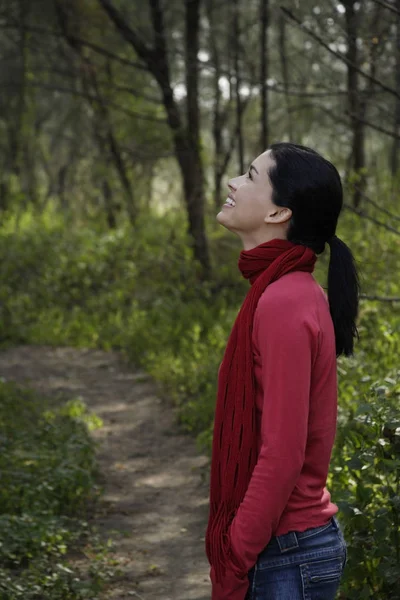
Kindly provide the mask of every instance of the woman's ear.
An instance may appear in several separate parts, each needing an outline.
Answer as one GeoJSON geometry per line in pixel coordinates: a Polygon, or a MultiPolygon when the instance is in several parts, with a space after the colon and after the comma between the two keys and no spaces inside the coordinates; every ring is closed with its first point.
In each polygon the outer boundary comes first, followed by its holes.
{"type": "Polygon", "coordinates": [[[271,223],[276,224],[289,222],[292,217],[292,210],[286,207],[277,207],[274,211],[267,215],[264,219],[264,223],[271,223]]]}

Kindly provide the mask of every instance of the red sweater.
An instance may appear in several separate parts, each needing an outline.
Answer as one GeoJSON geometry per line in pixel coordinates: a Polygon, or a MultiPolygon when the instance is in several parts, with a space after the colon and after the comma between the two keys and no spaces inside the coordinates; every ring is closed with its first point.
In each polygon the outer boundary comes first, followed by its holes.
{"type": "Polygon", "coordinates": [[[339,510],[331,501],[329,493],[325,486],[336,430],[337,408],[337,374],[334,330],[326,294],[311,274],[297,271],[286,274],[268,286],[260,299],[255,313],[252,339],[255,369],[257,416],[257,434],[259,454],[246,494],[229,529],[229,535],[233,554],[244,567],[240,572],[234,564],[229,564],[223,584],[216,584],[212,567],[210,575],[212,583],[212,600],[244,600],[248,586],[247,572],[256,564],[258,554],[263,550],[273,536],[323,525],[339,510]]]}

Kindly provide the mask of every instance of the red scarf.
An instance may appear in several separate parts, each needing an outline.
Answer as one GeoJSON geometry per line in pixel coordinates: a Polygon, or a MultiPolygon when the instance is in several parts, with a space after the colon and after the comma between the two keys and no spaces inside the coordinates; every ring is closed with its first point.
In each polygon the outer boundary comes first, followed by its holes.
{"type": "Polygon", "coordinates": [[[206,535],[206,551],[210,565],[214,567],[216,579],[219,583],[224,575],[226,560],[234,560],[230,553],[228,529],[245,494],[257,459],[257,444],[255,424],[255,394],[252,343],[253,320],[258,301],[268,285],[285,274],[294,271],[313,272],[317,256],[310,248],[281,239],[273,239],[250,250],[241,252],[238,265],[243,276],[251,281],[251,287],[246,296],[232,329],[218,374],[218,387],[213,436],[210,487],[210,508],[208,525],[206,535]]]}

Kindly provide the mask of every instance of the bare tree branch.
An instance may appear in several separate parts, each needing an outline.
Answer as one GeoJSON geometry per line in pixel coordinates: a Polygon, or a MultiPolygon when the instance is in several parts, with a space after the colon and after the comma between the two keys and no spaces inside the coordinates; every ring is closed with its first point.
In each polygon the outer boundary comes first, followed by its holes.
{"type": "MultiPolygon", "coordinates": [[[[72,42],[78,45],[86,47],[105,57],[116,61],[126,66],[129,66],[138,70],[147,71],[147,66],[136,61],[130,60],[120,56],[96,44],[83,39],[69,33],[69,36],[72,42]]],[[[58,38],[60,37],[60,31],[53,31],[42,27],[27,25],[26,30],[32,33],[37,33],[58,38]]],[[[18,23],[7,22],[4,24],[0,24],[0,29],[18,29],[18,23]]]]}
{"type": "MultiPolygon", "coordinates": [[[[161,105],[162,103],[161,99],[154,96],[151,96],[142,92],[139,92],[138,90],[131,87],[121,85],[113,83],[111,88],[118,92],[124,92],[129,94],[135,97],[142,99],[151,104],[161,105]]],[[[99,84],[102,85],[102,81],[99,81],[99,84]]]]}
{"type": "Polygon", "coordinates": [[[385,2],[381,0],[372,0],[372,1],[386,9],[387,9],[397,15],[400,15],[400,11],[395,7],[387,2],[385,2]]]}
{"type": "Polygon", "coordinates": [[[381,206],[364,193],[356,186],[353,186],[361,192],[361,195],[365,201],[366,202],[370,204],[388,216],[392,219],[400,221],[400,215],[397,215],[391,212],[385,208],[381,206]]]}
{"type": "MultiPolygon", "coordinates": [[[[348,122],[339,114],[319,104],[314,104],[310,103],[308,106],[311,108],[314,108],[323,112],[333,119],[337,123],[341,123],[348,126],[348,122]]],[[[400,135],[392,131],[386,129],[375,124],[368,120],[360,118],[357,114],[355,117],[356,118],[367,126],[377,131],[395,139],[400,139],[400,135]]],[[[352,114],[349,110],[345,110],[344,114],[351,118],[352,114]]],[[[307,108],[307,105],[304,105],[303,108],[307,108]]]]}
{"type": "MultiPolygon", "coordinates": [[[[26,85],[34,87],[37,87],[57,92],[69,94],[81,97],[94,102],[98,102],[98,98],[96,96],[77,90],[69,88],[65,88],[53,85],[38,82],[28,81],[26,85]]],[[[137,118],[166,125],[167,123],[166,119],[163,119],[126,109],[115,103],[108,100],[107,104],[112,108],[128,116],[137,118]]],[[[3,87],[11,87],[13,86],[5,84],[3,87]]]]}
{"type": "Polygon", "coordinates": [[[394,132],[375,124],[370,121],[366,119],[361,118],[358,114],[354,114],[347,110],[344,110],[345,114],[350,117],[357,119],[358,121],[375,130],[386,135],[395,139],[400,139],[400,135],[394,132]]]}
{"type": "MultiPolygon", "coordinates": [[[[308,108],[319,110],[327,115],[337,123],[340,123],[348,127],[348,121],[339,114],[329,109],[322,105],[314,103],[309,103],[301,106],[302,110],[308,108]]],[[[356,118],[363,122],[367,126],[386,135],[395,139],[400,139],[400,135],[392,131],[383,128],[369,121],[356,116],[356,118]]],[[[347,110],[343,113],[350,117],[351,113],[347,110]]],[[[298,110],[299,108],[295,106],[294,110],[298,110]]]]}
{"type": "Polygon", "coordinates": [[[311,37],[323,47],[331,54],[341,61],[352,68],[366,79],[374,83],[383,89],[383,90],[400,99],[400,94],[395,90],[361,69],[344,55],[330,48],[330,47],[320,36],[304,25],[300,19],[291,12],[288,8],[281,6],[281,10],[290,20],[294,22],[311,37]]]}
{"type": "Polygon", "coordinates": [[[169,124],[176,137],[182,145],[185,144],[181,116],[178,105],[175,101],[171,85],[170,71],[166,52],[163,15],[160,7],[159,0],[150,0],[150,6],[154,32],[155,44],[154,49],[144,44],[134,29],[127,24],[123,16],[114,6],[110,0],[97,0],[122,36],[134,49],[139,56],[147,65],[148,70],[156,80],[160,87],[169,124]]]}
{"type": "Polygon", "coordinates": [[[361,217],[372,222],[377,225],[388,230],[396,235],[400,236],[400,231],[372,217],[366,213],[363,209],[355,208],[347,203],[343,203],[343,207],[347,209],[361,217]]]}
{"type": "MultiPolygon", "coordinates": [[[[127,93],[137,98],[145,100],[146,102],[160,106],[162,102],[161,98],[147,94],[135,88],[128,86],[118,84],[113,82],[111,87],[109,81],[105,82],[106,81],[99,80],[98,82],[100,86],[106,86],[108,90],[114,90],[117,92],[127,93]]],[[[74,79],[81,74],[78,70],[70,71],[53,68],[41,67],[35,65],[34,74],[41,74],[41,73],[54,75],[58,75],[64,78],[74,79]]]]}
{"type": "MultiPolygon", "coordinates": [[[[348,94],[347,90],[330,90],[319,92],[316,91],[310,92],[297,91],[289,90],[287,92],[282,88],[275,85],[267,85],[268,89],[273,92],[295,96],[300,97],[309,97],[311,98],[324,97],[347,96],[348,94]]],[[[362,97],[363,95],[367,95],[365,91],[361,90],[359,96],[362,97]]],[[[378,91],[374,93],[379,93],[378,91]]]]}
{"type": "Polygon", "coordinates": [[[379,301],[384,302],[390,302],[388,303],[395,302],[400,302],[400,297],[383,297],[374,295],[360,294],[360,299],[367,300],[379,301]]]}
{"type": "Polygon", "coordinates": [[[128,26],[125,20],[121,14],[113,5],[109,0],[98,0],[100,4],[111,20],[122,35],[131,45],[142,60],[148,64],[153,62],[154,58],[154,50],[146,45],[134,29],[128,26]]]}
{"type": "MultiPolygon", "coordinates": [[[[144,150],[139,147],[133,147],[121,144],[120,147],[123,152],[136,160],[143,162],[147,161],[152,162],[159,159],[171,158],[175,155],[172,151],[168,152],[159,152],[155,153],[153,149],[151,152],[142,151],[144,150]]],[[[62,139],[69,142],[74,142],[76,138],[72,137],[73,136],[67,134],[63,131],[57,131],[57,139],[62,139]]],[[[82,158],[86,155],[83,151],[82,153],[77,155],[82,158]]],[[[49,135],[54,133],[52,129],[48,130],[49,135]]],[[[100,139],[105,140],[104,135],[100,139]]],[[[44,131],[47,131],[46,127],[44,127],[44,131]]]]}

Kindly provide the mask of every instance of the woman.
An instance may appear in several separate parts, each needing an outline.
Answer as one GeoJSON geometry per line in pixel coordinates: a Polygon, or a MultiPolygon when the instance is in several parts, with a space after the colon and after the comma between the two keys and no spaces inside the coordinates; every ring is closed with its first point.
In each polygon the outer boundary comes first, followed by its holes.
{"type": "Polygon", "coordinates": [[[243,245],[238,265],[241,272],[251,285],[231,332],[218,375],[218,391],[214,425],[210,491],[210,511],[206,537],[206,551],[211,566],[212,600],[334,600],[346,560],[346,546],[335,516],[338,510],[325,486],[336,431],[337,401],[336,356],[352,354],[354,338],[358,333],[355,323],[358,311],[359,281],[351,250],[334,234],[343,201],[340,177],[334,166],[313,150],[300,145],[281,143],[273,145],[253,162],[246,174],[229,181],[229,198],[216,218],[220,224],[240,237],[243,245]],[[328,243],[330,248],[327,296],[312,275],[318,254],[323,252],[328,243]]]}

